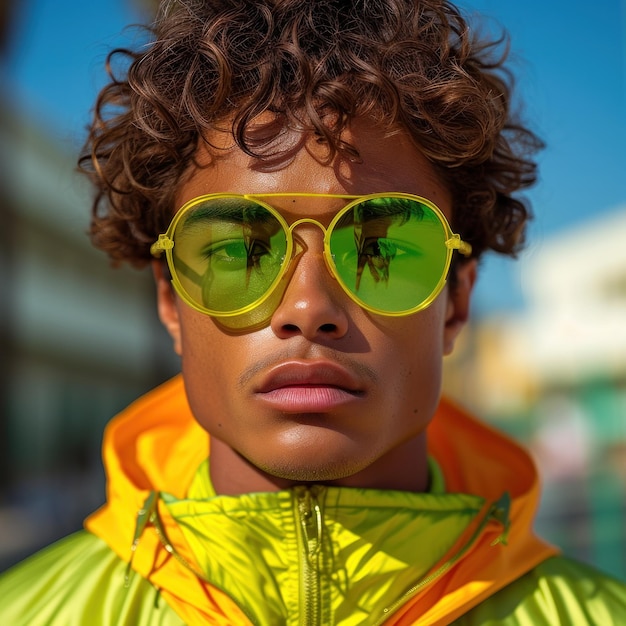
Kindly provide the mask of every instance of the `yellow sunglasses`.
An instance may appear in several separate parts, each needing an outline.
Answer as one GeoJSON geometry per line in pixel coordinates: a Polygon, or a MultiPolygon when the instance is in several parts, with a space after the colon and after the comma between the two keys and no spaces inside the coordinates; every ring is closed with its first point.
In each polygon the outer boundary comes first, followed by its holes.
{"type": "Polygon", "coordinates": [[[379,315],[400,316],[412,314],[429,306],[444,287],[454,250],[468,257],[473,248],[454,233],[441,210],[425,198],[405,193],[381,193],[362,196],[300,193],[239,194],[217,193],[194,198],[180,208],[164,234],[160,234],[150,250],[155,257],[165,252],[175,290],[188,305],[205,314],[221,318],[249,313],[266,302],[288,276],[291,261],[299,254],[292,231],[299,225],[309,223],[318,226],[324,234],[324,257],[329,271],[350,298],[366,310],[379,315]],[[346,204],[336,214],[327,228],[313,218],[303,218],[288,224],[278,210],[267,203],[274,198],[324,198],[345,200],[346,204]]]}

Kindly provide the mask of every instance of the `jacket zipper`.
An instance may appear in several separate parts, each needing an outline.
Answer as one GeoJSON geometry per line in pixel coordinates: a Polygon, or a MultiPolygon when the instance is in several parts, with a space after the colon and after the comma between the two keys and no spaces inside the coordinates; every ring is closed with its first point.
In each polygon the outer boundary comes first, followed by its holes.
{"type": "Polygon", "coordinates": [[[395,611],[402,606],[413,596],[444,574],[464,556],[476,542],[489,522],[494,521],[503,526],[503,532],[492,542],[492,546],[502,543],[506,545],[510,525],[509,514],[511,499],[509,493],[505,492],[498,501],[493,502],[480,522],[477,528],[464,546],[454,555],[428,576],[418,582],[392,604],[383,610],[383,616],[372,625],[379,626],[388,620],[395,611]]]}
{"type": "Polygon", "coordinates": [[[296,510],[297,516],[300,559],[300,618],[298,624],[302,626],[317,626],[322,624],[320,570],[320,554],[322,546],[322,513],[315,490],[307,487],[296,487],[296,510]]]}

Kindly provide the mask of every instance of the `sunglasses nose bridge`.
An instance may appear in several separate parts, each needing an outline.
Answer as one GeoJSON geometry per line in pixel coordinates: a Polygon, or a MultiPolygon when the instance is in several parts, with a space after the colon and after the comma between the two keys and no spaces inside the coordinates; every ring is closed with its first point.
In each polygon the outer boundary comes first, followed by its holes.
{"type": "MultiPolygon", "coordinates": [[[[324,250],[327,246],[328,230],[321,222],[312,218],[301,218],[291,224],[288,229],[289,234],[291,239],[294,243],[294,252],[295,254],[296,247],[295,243],[296,239],[294,232],[297,227],[307,224],[310,224],[317,227],[322,231],[323,235],[323,242],[324,250]]],[[[304,246],[305,250],[308,246],[304,246]]]]}
{"type": "Polygon", "coordinates": [[[318,227],[323,232],[323,243],[324,251],[323,256],[326,267],[330,275],[336,280],[336,277],[333,265],[334,261],[334,254],[331,253],[328,245],[329,229],[320,222],[312,218],[301,218],[291,224],[288,229],[289,234],[293,242],[293,247],[292,256],[295,258],[300,256],[302,252],[298,253],[297,250],[296,239],[294,236],[294,230],[299,226],[306,224],[311,224],[318,227]]]}
{"type": "Polygon", "coordinates": [[[292,235],[295,228],[303,224],[312,224],[320,228],[326,237],[327,229],[322,223],[312,218],[301,218],[292,223],[289,227],[290,232],[292,235]]]}

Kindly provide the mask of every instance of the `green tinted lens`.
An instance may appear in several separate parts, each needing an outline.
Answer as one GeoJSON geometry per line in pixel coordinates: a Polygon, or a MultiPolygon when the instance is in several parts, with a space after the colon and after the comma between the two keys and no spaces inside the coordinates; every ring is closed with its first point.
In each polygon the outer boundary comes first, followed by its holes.
{"type": "Polygon", "coordinates": [[[177,224],[172,238],[174,242],[172,258],[177,279],[189,299],[215,314],[231,314],[259,304],[271,291],[280,277],[282,266],[286,263],[287,241],[286,232],[278,218],[265,207],[252,200],[236,197],[221,197],[206,200],[184,213],[177,224]]]}
{"type": "Polygon", "coordinates": [[[367,307],[390,313],[398,313],[412,310],[428,302],[442,281],[449,261],[450,252],[446,245],[446,229],[436,212],[428,206],[412,199],[396,197],[382,197],[365,200],[348,209],[335,224],[329,239],[330,248],[338,278],[345,288],[367,307]]]}

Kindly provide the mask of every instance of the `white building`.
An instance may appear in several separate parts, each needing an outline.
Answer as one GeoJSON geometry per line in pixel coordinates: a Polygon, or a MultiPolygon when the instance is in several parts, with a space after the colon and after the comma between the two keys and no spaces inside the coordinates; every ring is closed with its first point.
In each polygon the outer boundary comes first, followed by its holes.
{"type": "Polygon", "coordinates": [[[592,376],[626,376],[626,205],[546,240],[538,251],[527,259],[523,266],[523,282],[528,303],[528,314],[524,322],[525,348],[527,364],[541,379],[575,381],[592,376]]]}

